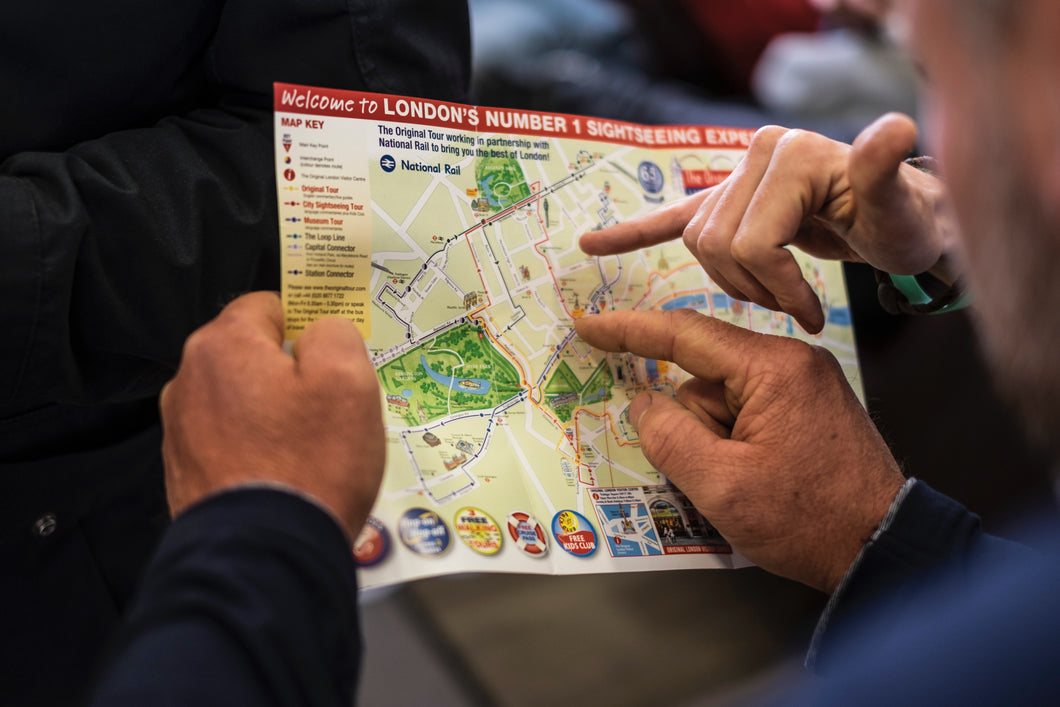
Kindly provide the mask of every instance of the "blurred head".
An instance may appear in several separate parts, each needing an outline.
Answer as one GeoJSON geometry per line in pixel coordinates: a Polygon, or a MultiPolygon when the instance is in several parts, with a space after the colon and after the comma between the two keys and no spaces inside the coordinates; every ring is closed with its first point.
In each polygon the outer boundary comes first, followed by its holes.
{"type": "Polygon", "coordinates": [[[1017,406],[1028,428],[1055,453],[1060,454],[1060,238],[1060,2],[1053,0],[899,0],[897,10],[906,24],[912,52],[926,74],[925,116],[929,147],[941,160],[962,232],[962,258],[975,301],[973,314],[1000,391],[1017,406]]]}
{"type": "Polygon", "coordinates": [[[881,22],[893,4],[893,0],[810,0],[810,4],[822,12],[851,12],[881,22]]]}

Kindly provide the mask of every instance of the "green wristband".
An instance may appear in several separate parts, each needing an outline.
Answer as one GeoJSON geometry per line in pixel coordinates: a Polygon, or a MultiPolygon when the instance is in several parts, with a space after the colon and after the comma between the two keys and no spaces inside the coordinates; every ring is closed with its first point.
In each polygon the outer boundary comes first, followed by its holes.
{"type": "Polygon", "coordinates": [[[954,311],[969,306],[971,299],[970,295],[957,283],[935,294],[928,293],[918,278],[931,276],[927,275],[915,276],[903,276],[890,274],[877,270],[878,298],[884,309],[891,313],[920,314],[936,314],[954,311]]]}
{"type": "MultiPolygon", "coordinates": [[[[971,298],[958,281],[949,286],[926,273],[914,276],[894,275],[876,269],[877,291],[879,301],[885,310],[894,314],[902,313],[911,314],[935,314],[953,311],[964,308],[970,304],[971,298]],[[929,284],[930,291],[923,286],[929,284]]],[[[937,177],[939,173],[937,162],[933,158],[926,156],[908,158],[905,163],[921,171],[937,177]]]]}

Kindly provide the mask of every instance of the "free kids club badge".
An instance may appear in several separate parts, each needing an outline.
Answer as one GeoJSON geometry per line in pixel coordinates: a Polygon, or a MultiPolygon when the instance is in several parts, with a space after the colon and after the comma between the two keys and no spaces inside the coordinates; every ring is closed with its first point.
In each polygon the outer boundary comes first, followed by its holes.
{"type": "Polygon", "coordinates": [[[593,554],[597,548],[597,542],[596,533],[588,519],[576,511],[564,510],[555,515],[552,522],[552,532],[557,541],[566,552],[579,557],[587,557],[593,554]]]}

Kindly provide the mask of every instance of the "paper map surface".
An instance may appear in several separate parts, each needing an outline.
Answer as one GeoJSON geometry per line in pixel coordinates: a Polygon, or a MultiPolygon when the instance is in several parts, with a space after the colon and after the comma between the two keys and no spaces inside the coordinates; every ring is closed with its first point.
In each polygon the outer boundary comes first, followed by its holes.
{"type": "Polygon", "coordinates": [[[805,334],[789,317],[732,300],[713,284],[680,241],[622,256],[586,257],[576,245],[579,235],[650,211],[661,204],[720,182],[744,156],[752,131],[698,126],[645,126],[596,118],[472,106],[404,97],[278,84],[275,88],[276,156],[284,300],[289,340],[318,316],[338,313],[355,321],[366,336],[383,391],[388,445],[385,478],[371,518],[355,547],[365,587],[454,572],[503,571],[557,574],[746,565],[685,498],[645,461],[628,418],[629,401],[647,388],[671,392],[688,376],[671,363],[597,352],[576,338],[573,319],[602,310],[690,308],[754,330],[802,338],[832,350],[857,391],[860,383],[842,267],[795,253],[825,306],[827,325],[819,337],[805,334]]]}

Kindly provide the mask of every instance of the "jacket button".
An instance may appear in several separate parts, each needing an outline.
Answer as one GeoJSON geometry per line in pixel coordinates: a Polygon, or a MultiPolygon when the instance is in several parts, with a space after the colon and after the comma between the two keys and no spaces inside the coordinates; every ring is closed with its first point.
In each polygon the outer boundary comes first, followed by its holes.
{"type": "Polygon", "coordinates": [[[47,537],[54,533],[57,527],[57,518],[55,514],[51,513],[46,513],[36,520],[33,525],[33,529],[36,534],[41,537],[47,537]]]}

